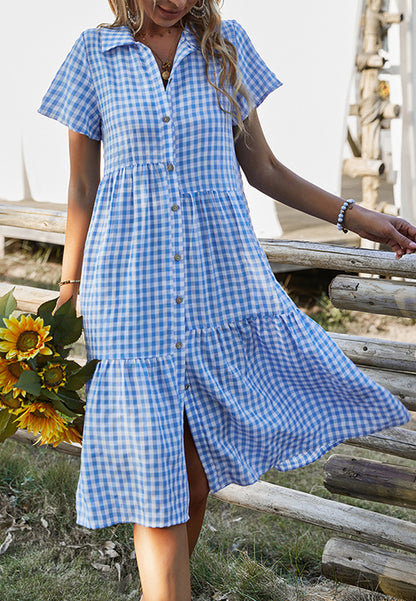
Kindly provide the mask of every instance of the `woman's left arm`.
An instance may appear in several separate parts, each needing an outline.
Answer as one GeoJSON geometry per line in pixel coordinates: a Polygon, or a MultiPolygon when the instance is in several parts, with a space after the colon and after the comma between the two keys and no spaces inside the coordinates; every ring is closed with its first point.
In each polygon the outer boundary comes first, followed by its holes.
{"type": "MultiPolygon", "coordinates": [[[[246,140],[243,135],[238,138],[235,145],[237,159],[249,182],[252,186],[274,199],[301,211],[332,223],[336,224],[344,199],[327,192],[297,175],[279,162],[273,154],[266,140],[260,124],[256,110],[254,110],[250,118],[246,123],[247,131],[246,140]]],[[[416,228],[403,219],[369,210],[355,203],[351,210],[347,210],[344,215],[344,225],[346,229],[356,232],[359,236],[373,241],[390,245],[395,252],[397,258],[416,251],[416,228]]]]}

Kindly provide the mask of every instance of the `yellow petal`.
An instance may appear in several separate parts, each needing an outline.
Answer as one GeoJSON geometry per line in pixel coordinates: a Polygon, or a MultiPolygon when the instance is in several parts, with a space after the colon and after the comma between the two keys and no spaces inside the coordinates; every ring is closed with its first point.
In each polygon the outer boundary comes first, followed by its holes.
{"type": "Polygon", "coordinates": [[[0,334],[2,339],[11,342],[15,342],[17,338],[17,336],[12,332],[8,329],[4,329],[2,334],[0,334]]]}
{"type": "Polygon", "coordinates": [[[7,328],[12,330],[17,328],[18,333],[20,330],[20,326],[19,322],[16,318],[10,317],[12,318],[3,318],[3,320],[7,328]]]}
{"type": "Polygon", "coordinates": [[[39,350],[39,354],[45,355],[49,355],[54,353],[53,352],[50,348],[45,346],[39,350]]]}

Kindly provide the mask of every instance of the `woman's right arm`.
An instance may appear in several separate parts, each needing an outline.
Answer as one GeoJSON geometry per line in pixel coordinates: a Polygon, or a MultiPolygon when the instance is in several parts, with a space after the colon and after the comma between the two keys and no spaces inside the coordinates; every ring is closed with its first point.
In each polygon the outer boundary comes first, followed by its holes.
{"type": "MultiPolygon", "coordinates": [[[[84,247],[94,205],[96,194],[100,179],[100,162],[101,142],[69,129],[69,141],[70,173],[68,193],[67,219],[61,278],[62,281],[80,279],[82,266],[84,247]]],[[[66,284],[62,285],[56,309],[71,297],[75,307],[80,284],[66,284]]]]}

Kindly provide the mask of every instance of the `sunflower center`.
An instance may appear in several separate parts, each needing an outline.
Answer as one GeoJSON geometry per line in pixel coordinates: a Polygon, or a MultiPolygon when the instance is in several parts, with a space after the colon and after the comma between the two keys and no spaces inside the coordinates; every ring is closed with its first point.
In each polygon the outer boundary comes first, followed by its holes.
{"type": "Polygon", "coordinates": [[[27,330],[20,334],[16,344],[17,349],[22,352],[26,352],[36,348],[40,337],[38,333],[34,331],[27,330]]]}
{"type": "Polygon", "coordinates": [[[13,362],[8,365],[8,369],[12,376],[13,376],[18,379],[20,379],[19,378],[21,374],[21,367],[19,363],[17,362],[13,362]]]}
{"type": "Polygon", "coordinates": [[[65,373],[63,367],[57,365],[48,368],[44,373],[44,381],[47,386],[58,386],[64,381],[65,373]]]}

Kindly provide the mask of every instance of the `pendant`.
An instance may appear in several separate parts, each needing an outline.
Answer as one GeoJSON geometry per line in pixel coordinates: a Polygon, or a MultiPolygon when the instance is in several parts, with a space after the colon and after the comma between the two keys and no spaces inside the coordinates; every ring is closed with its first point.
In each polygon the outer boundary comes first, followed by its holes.
{"type": "Polygon", "coordinates": [[[164,80],[168,80],[170,76],[171,67],[171,63],[170,62],[166,62],[162,64],[162,77],[164,80]]]}

